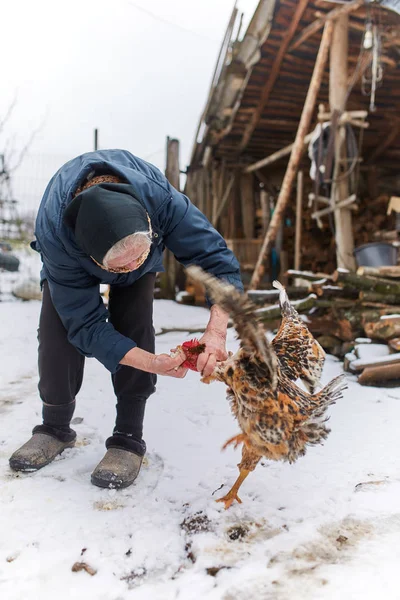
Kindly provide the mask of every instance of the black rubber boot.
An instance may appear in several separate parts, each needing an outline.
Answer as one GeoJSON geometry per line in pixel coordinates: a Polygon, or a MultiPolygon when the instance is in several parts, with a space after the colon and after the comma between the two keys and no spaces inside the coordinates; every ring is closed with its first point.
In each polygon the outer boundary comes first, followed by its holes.
{"type": "Polygon", "coordinates": [[[126,488],[132,484],[139,474],[143,458],[144,457],[130,450],[121,448],[111,447],[107,451],[104,457],[94,470],[91,476],[91,483],[99,487],[114,489],[126,488]]]}
{"type": "Polygon", "coordinates": [[[9,460],[9,464],[12,469],[16,471],[31,472],[42,468],[54,460],[64,449],[73,447],[77,436],[73,430],[59,432],[59,437],[48,431],[50,429],[43,425],[37,427],[33,430],[33,434],[30,440],[12,454],[9,460]]]}

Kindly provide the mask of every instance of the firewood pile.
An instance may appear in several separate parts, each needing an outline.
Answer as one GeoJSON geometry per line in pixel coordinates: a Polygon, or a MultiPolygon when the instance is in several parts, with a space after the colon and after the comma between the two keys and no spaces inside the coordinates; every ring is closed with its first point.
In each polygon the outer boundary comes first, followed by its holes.
{"type": "MultiPolygon", "coordinates": [[[[387,214],[387,208],[390,199],[390,195],[381,195],[372,199],[365,192],[356,205],[358,209],[353,224],[354,243],[356,247],[374,241],[395,241],[399,239],[399,235],[395,228],[396,217],[394,212],[387,214]]],[[[316,221],[311,216],[311,209],[307,209],[304,213],[302,236],[301,262],[304,269],[314,272],[324,271],[329,273],[335,269],[335,238],[332,232],[333,225],[331,221],[327,219],[323,221],[323,229],[319,228],[316,221]]],[[[290,257],[294,255],[295,225],[295,207],[293,201],[287,212],[287,221],[291,224],[284,227],[284,247],[290,257]]]]}
{"type": "MultiPolygon", "coordinates": [[[[361,266],[355,274],[340,268],[331,274],[289,270],[287,274],[290,281],[296,280],[302,283],[301,287],[288,287],[288,294],[298,312],[303,314],[308,327],[314,336],[328,353],[344,359],[344,368],[357,374],[359,383],[370,385],[400,379],[400,265],[375,268],[361,266]],[[302,295],[301,299],[294,299],[294,289],[297,296],[302,295]]],[[[269,329],[275,329],[280,323],[280,311],[277,292],[270,290],[249,291],[250,297],[260,306],[259,313],[269,329]]]]}

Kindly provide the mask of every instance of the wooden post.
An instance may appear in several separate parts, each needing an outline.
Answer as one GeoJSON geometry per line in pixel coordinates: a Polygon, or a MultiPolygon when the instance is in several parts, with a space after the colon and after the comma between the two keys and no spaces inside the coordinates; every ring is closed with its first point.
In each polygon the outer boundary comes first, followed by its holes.
{"type": "MultiPolygon", "coordinates": [[[[246,167],[243,172],[246,173],[250,173],[258,170],[266,166],[270,165],[284,157],[290,154],[293,148],[294,144],[293,143],[266,157],[246,167]]],[[[313,131],[305,136],[304,140],[304,144],[308,144],[311,140],[314,133],[313,131]]]]}
{"type": "Polygon", "coordinates": [[[323,76],[327,60],[329,46],[331,42],[333,27],[332,21],[328,21],[325,25],[314,69],[299,124],[295,140],[273,216],[267,233],[264,239],[253,275],[250,284],[250,289],[257,289],[264,272],[264,268],[263,264],[269,250],[276,236],[277,231],[282,220],[287,204],[289,200],[293,182],[296,175],[299,163],[304,150],[304,139],[309,129],[318,94],[323,76]]]}
{"type": "Polygon", "coordinates": [[[264,188],[260,190],[260,201],[262,217],[262,232],[264,236],[268,229],[270,221],[270,200],[268,192],[264,188]]]}
{"type": "Polygon", "coordinates": [[[240,196],[242,219],[242,224],[244,237],[249,239],[254,237],[254,227],[255,223],[254,206],[254,189],[253,174],[246,174],[242,173],[240,177],[240,196]]]}
{"type": "Polygon", "coordinates": [[[299,171],[297,178],[297,185],[296,208],[296,216],[295,239],[295,245],[294,268],[296,270],[300,270],[301,258],[301,245],[302,223],[302,215],[303,193],[303,171],[299,171]]]}
{"type": "MultiPolygon", "coordinates": [[[[171,251],[170,252],[167,248],[164,253],[164,265],[165,271],[161,277],[161,286],[164,298],[175,299],[176,291],[175,289],[177,277],[178,267],[177,263],[171,251]]],[[[166,165],[165,174],[169,182],[179,191],[180,187],[180,183],[179,179],[180,175],[179,162],[179,140],[167,137],[167,142],[166,165]]]]}
{"type": "MultiPolygon", "coordinates": [[[[335,21],[330,54],[330,69],[329,98],[331,112],[336,111],[342,113],[345,109],[348,75],[348,17],[346,13],[335,21]]],[[[337,266],[343,268],[354,271],[356,267],[355,260],[353,255],[354,245],[352,226],[351,210],[347,208],[341,208],[334,211],[337,266]]],[[[335,139],[335,166],[331,194],[332,206],[338,204],[349,196],[348,178],[344,174],[348,168],[346,148],[346,129],[344,124],[338,127],[335,139]]]]}
{"type": "Polygon", "coordinates": [[[94,151],[97,151],[98,149],[98,130],[96,127],[94,130],[94,151]]]}
{"type": "Polygon", "coordinates": [[[235,178],[235,174],[231,173],[228,183],[223,195],[216,214],[215,218],[212,222],[213,227],[217,227],[219,219],[228,202],[232,197],[233,194],[231,193],[235,178]]]}

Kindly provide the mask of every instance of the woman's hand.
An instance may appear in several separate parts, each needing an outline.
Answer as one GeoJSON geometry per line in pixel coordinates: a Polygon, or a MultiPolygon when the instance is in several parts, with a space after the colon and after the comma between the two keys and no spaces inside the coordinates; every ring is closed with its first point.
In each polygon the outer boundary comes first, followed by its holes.
{"type": "Polygon", "coordinates": [[[197,362],[197,370],[202,373],[202,375],[206,377],[212,374],[215,368],[217,362],[226,360],[228,356],[226,349],[226,336],[219,332],[211,330],[207,330],[199,341],[199,343],[204,343],[206,346],[205,351],[199,355],[197,362]]]}
{"type": "Polygon", "coordinates": [[[177,378],[184,378],[188,370],[188,369],[180,366],[186,360],[186,356],[182,352],[178,352],[178,354],[173,357],[167,354],[154,355],[153,364],[154,371],[151,371],[157,374],[169,376],[177,378]]]}
{"type": "Polygon", "coordinates": [[[199,355],[197,363],[197,369],[201,372],[204,377],[211,375],[215,368],[217,362],[226,360],[228,356],[226,349],[226,341],[227,327],[229,318],[228,314],[216,305],[212,305],[210,312],[210,318],[206,330],[199,343],[204,343],[206,347],[205,351],[199,355]]]}
{"type": "Polygon", "coordinates": [[[181,367],[186,358],[185,354],[180,350],[173,356],[166,354],[153,354],[139,348],[135,347],[126,354],[120,362],[123,365],[129,366],[144,371],[160,375],[169,376],[176,378],[184,378],[188,369],[181,367]]]}

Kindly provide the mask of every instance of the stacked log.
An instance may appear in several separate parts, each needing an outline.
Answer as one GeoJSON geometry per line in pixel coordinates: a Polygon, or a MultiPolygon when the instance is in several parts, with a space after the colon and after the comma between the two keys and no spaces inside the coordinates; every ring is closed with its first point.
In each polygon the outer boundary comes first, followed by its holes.
{"type": "MultiPolygon", "coordinates": [[[[383,195],[373,198],[369,197],[367,190],[363,191],[360,198],[356,205],[358,209],[357,216],[353,223],[353,230],[355,247],[374,241],[394,241],[399,240],[399,235],[395,228],[395,213],[387,214],[387,207],[390,199],[390,195],[383,195]]],[[[314,209],[306,206],[303,212],[302,235],[301,264],[304,270],[315,272],[321,271],[332,272],[335,268],[335,242],[331,220],[327,218],[322,219],[322,230],[311,215],[314,209]]],[[[295,200],[294,196],[286,213],[286,225],[284,229],[284,236],[283,245],[291,260],[294,255],[295,233],[295,200]]]]}
{"type": "MultiPolygon", "coordinates": [[[[304,315],[309,329],[327,352],[342,358],[346,357],[345,368],[357,374],[359,383],[368,385],[400,379],[400,266],[374,268],[360,267],[355,274],[340,268],[331,274],[289,270],[287,274],[290,279],[301,279],[303,283],[302,291],[307,293],[303,298],[291,301],[298,311],[304,315]],[[366,359],[361,357],[356,351],[359,339],[366,339],[373,343],[370,347],[371,351],[380,347],[384,350],[384,357],[372,354],[366,359]]],[[[274,329],[280,322],[280,311],[278,303],[272,305],[273,291],[254,291],[249,294],[261,304],[263,297],[267,299],[257,311],[269,329],[274,329]]]]}

